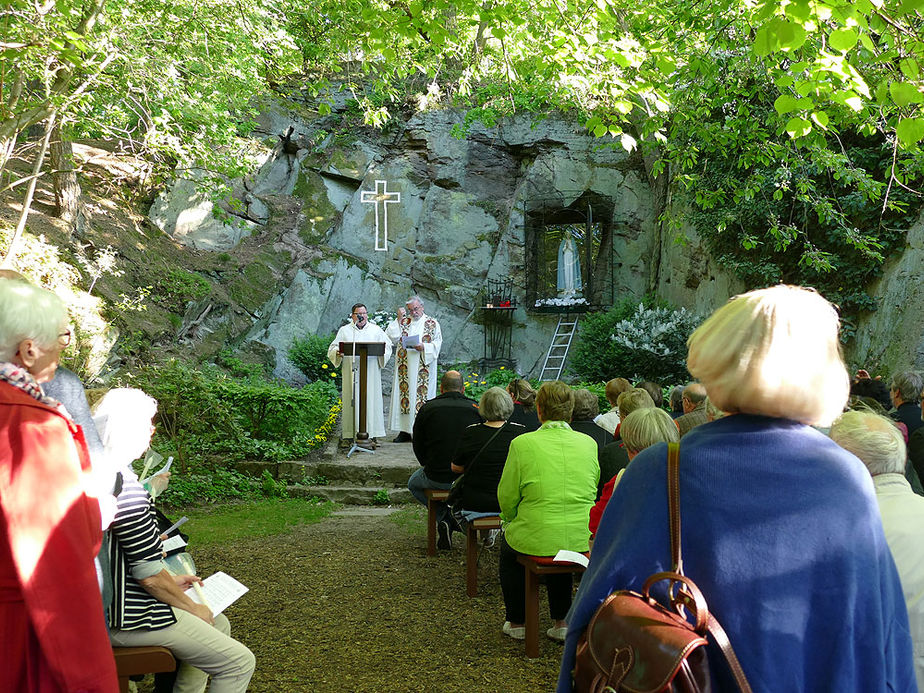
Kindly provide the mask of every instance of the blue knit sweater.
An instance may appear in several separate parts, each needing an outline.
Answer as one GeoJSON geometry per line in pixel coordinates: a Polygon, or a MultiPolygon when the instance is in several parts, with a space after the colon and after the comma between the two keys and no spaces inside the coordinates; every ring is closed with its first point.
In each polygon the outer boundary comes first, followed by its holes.
{"type": "MultiPolygon", "coordinates": [[[[823,691],[916,691],[910,636],[900,582],[885,539],[869,475],[861,462],[814,429],[792,421],[738,414],[696,428],[683,438],[680,454],[680,498],[684,571],[702,589],[710,609],[727,632],[754,691],[818,692],[823,691]]],[[[666,445],[660,444],[642,452],[631,462],[604,513],[593,548],[591,561],[571,610],[558,690],[570,692],[576,642],[601,601],[614,589],[640,590],[649,574],[671,568],[666,485],[666,445]]],[[[710,645],[710,663],[719,691],[737,690],[719,651],[710,645]]]]}

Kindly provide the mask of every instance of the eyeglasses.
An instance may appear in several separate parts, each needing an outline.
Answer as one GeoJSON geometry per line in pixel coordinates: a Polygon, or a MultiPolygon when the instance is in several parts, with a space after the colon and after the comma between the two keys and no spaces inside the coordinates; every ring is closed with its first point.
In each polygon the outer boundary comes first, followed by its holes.
{"type": "Polygon", "coordinates": [[[72,330],[68,329],[68,330],[58,334],[58,343],[62,348],[66,348],[71,343],[72,337],[72,330]]]}

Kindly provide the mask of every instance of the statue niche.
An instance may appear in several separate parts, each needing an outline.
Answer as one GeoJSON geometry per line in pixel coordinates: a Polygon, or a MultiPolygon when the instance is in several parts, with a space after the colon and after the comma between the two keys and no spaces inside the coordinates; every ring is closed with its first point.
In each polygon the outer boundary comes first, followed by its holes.
{"type": "Polygon", "coordinates": [[[612,203],[586,192],[567,208],[531,200],[526,220],[527,309],[551,312],[566,312],[594,308],[607,307],[613,303],[612,223],[612,203]]]}

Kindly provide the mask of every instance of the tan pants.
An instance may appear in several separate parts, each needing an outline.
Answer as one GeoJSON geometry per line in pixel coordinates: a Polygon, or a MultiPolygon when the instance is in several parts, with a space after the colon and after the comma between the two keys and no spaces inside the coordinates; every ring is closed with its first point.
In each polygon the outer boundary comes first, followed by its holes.
{"type": "Polygon", "coordinates": [[[185,611],[173,607],[177,622],[166,628],[154,630],[147,629],[110,631],[111,644],[122,647],[161,646],[169,648],[181,663],[174,688],[174,693],[203,693],[209,676],[212,680],[209,693],[245,693],[255,668],[255,657],[248,648],[230,637],[230,623],[223,614],[215,617],[213,626],[185,611]]]}

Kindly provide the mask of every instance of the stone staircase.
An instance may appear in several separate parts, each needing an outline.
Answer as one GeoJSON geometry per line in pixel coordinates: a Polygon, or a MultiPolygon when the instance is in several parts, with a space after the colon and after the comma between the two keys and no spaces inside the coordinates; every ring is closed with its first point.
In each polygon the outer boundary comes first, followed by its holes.
{"type": "Polygon", "coordinates": [[[239,471],[258,477],[268,470],[274,479],[286,482],[290,497],[316,497],[346,505],[381,505],[410,503],[415,502],[406,485],[409,477],[419,467],[410,444],[385,442],[373,454],[357,451],[348,460],[345,450],[336,450],[333,444],[318,459],[309,461],[263,462],[244,462],[236,466],[239,471]]]}

